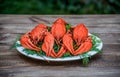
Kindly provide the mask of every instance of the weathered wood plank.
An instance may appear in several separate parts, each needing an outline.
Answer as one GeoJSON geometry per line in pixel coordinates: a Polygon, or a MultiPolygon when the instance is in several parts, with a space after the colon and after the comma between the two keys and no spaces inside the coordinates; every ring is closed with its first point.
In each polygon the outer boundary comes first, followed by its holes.
{"type": "MultiPolygon", "coordinates": [[[[45,65],[43,64],[48,65],[55,66],[53,65],[57,66],[55,65],[64,66],[75,66],[77,65],[82,66],[82,61],[76,60],[78,61],[66,62],[56,62],[58,63],[53,62],[49,62],[49,63],[39,60],[35,60],[22,55],[18,53],[15,55],[5,55],[0,57],[1,59],[0,64],[0,68],[11,68],[15,66],[17,67],[17,65],[26,66],[34,66],[38,65],[36,66],[41,65],[45,65]]],[[[88,66],[91,67],[107,67],[105,66],[110,67],[120,67],[120,60],[119,58],[120,54],[118,51],[118,54],[109,54],[107,51],[107,55],[105,51],[105,54],[103,50],[103,53],[100,55],[93,56],[90,60],[90,62],[88,66]]]]}
{"type": "Polygon", "coordinates": [[[33,75],[38,76],[47,77],[45,76],[49,77],[47,76],[52,77],[57,77],[55,76],[59,77],[63,76],[61,77],[67,77],[72,76],[70,77],[84,76],[82,77],[86,76],[91,77],[91,76],[93,77],[97,77],[104,76],[102,77],[108,76],[113,77],[111,76],[120,77],[116,75],[120,75],[119,73],[119,69],[117,68],[106,68],[108,69],[100,68],[91,68],[87,67],[89,68],[79,67],[68,67],[64,68],[60,66],[52,67],[46,67],[48,66],[43,67],[40,66],[36,67],[26,67],[22,68],[18,67],[19,68],[13,68],[11,72],[11,69],[8,69],[2,70],[2,74],[0,75],[5,76],[3,75],[7,76],[3,73],[6,73],[10,75],[11,76],[35,76],[33,75]],[[55,68],[57,67],[57,69],[55,68]],[[22,71],[22,75],[21,73],[22,71]],[[31,70],[32,69],[34,70],[31,70]]]}
{"type": "Polygon", "coordinates": [[[119,14],[117,15],[0,15],[0,76],[3,77],[17,77],[32,76],[53,77],[81,77],[79,76],[86,77],[119,77],[120,75],[120,29],[120,16],[119,14]],[[90,59],[90,62],[87,67],[84,67],[81,60],[65,62],[52,62],[48,63],[44,61],[39,60],[35,60],[27,57],[21,54],[15,49],[9,50],[10,47],[17,36],[17,35],[22,34],[30,30],[39,23],[44,23],[48,25],[52,22],[59,17],[60,17],[64,18],[67,22],[72,24],[73,25],[80,23],[84,23],[88,28],[90,32],[90,33],[94,33],[101,38],[104,44],[103,48],[102,53],[94,56],[90,59]]]}
{"type": "MultiPolygon", "coordinates": [[[[19,24],[21,23],[13,24],[9,24],[3,23],[5,24],[0,24],[0,28],[10,28],[10,29],[23,28],[24,27],[26,29],[30,29],[35,27],[35,25],[36,27],[38,23],[29,23],[25,24],[27,23],[19,24]]],[[[120,28],[120,24],[119,23],[117,24],[110,23],[106,24],[102,23],[104,24],[100,23],[102,24],[97,23],[95,24],[89,23],[91,24],[85,24],[87,28],[88,27],[93,28],[91,27],[96,28],[115,28],[113,27],[118,28],[120,28]]],[[[52,26],[52,22],[51,24],[44,24],[47,26],[52,26]]],[[[71,25],[74,26],[78,24],[80,23],[78,23],[76,24],[71,25]]]]}
{"type": "MultiPolygon", "coordinates": [[[[120,28],[113,27],[112,29],[107,27],[108,28],[101,28],[93,27],[95,28],[91,27],[89,27],[88,26],[89,32],[94,33],[120,33],[120,28]]],[[[32,27],[27,27],[27,29],[22,27],[18,27],[14,29],[12,28],[3,28],[5,27],[1,28],[0,29],[0,33],[24,33],[29,31],[34,28],[34,26],[32,27]]]]}
{"type": "Polygon", "coordinates": [[[24,15],[25,16],[21,15],[17,16],[19,15],[15,16],[14,14],[13,16],[7,15],[3,15],[5,16],[1,16],[0,19],[0,23],[10,23],[8,24],[13,23],[38,23],[38,21],[35,20],[38,19],[39,20],[39,23],[50,23],[54,21],[55,20],[57,19],[55,18],[61,17],[65,19],[65,21],[66,19],[68,23],[72,22],[72,24],[81,23],[86,23],[84,24],[89,23],[120,23],[119,19],[120,21],[120,15],[115,15],[111,16],[107,15],[109,16],[106,15],[100,16],[95,15],[97,16],[92,15],[94,16],[89,15],[87,16],[88,15],[84,16],[79,15],[75,16],[74,15],[72,16],[67,15],[69,16],[66,15],[66,16],[57,15],[57,16],[52,15],[54,16],[47,15],[49,16],[35,15],[28,15],[30,16],[24,15]]]}

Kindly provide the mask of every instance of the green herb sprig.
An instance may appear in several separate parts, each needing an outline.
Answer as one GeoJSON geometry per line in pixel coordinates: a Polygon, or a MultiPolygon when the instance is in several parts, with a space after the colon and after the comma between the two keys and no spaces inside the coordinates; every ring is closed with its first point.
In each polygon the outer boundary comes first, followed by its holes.
{"type": "Polygon", "coordinates": [[[66,24],[66,31],[70,30],[71,26],[70,24],[66,24]]]}
{"type": "Polygon", "coordinates": [[[18,35],[16,39],[14,40],[12,46],[8,49],[13,49],[22,45],[19,44],[16,44],[17,41],[20,40],[21,35],[18,35]]]}

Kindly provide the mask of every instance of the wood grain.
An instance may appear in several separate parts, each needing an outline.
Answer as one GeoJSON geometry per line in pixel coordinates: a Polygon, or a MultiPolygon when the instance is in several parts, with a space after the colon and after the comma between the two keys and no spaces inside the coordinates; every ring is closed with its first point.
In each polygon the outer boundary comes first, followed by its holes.
{"type": "Polygon", "coordinates": [[[120,16],[119,14],[117,15],[0,15],[0,77],[25,77],[29,76],[42,77],[119,77],[120,75],[120,16]],[[52,62],[48,63],[44,61],[39,60],[35,60],[22,55],[23,54],[18,53],[16,49],[12,49],[12,50],[9,49],[13,43],[13,42],[17,36],[17,35],[21,35],[35,27],[38,23],[45,23],[45,24],[50,26],[53,21],[59,17],[60,17],[64,18],[67,22],[72,24],[74,26],[78,23],[84,23],[88,28],[90,33],[92,33],[96,35],[101,38],[104,44],[103,51],[101,54],[98,54],[94,56],[91,58],[89,63],[88,66],[83,66],[81,60],[72,61],[64,62],[52,62]]]}

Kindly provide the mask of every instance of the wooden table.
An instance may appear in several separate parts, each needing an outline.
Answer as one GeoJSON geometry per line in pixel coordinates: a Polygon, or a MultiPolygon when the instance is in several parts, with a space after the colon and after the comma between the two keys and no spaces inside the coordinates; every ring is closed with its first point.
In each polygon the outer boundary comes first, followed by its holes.
{"type": "Polygon", "coordinates": [[[120,16],[119,14],[117,15],[0,15],[0,76],[3,77],[19,77],[30,76],[53,77],[99,77],[120,77],[120,16]],[[13,42],[17,36],[17,35],[22,34],[30,30],[35,27],[38,23],[43,23],[48,24],[52,23],[57,18],[60,17],[64,18],[67,22],[72,24],[73,25],[80,23],[84,23],[88,28],[90,33],[94,33],[98,35],[103,41],[104,45],[103,49],[103,53],[94,56],[90,59],[90,63],[86,67],[81,64],[83,63],[79,60],[75,61],[63,62],[52,62],[48,63],[44,61],[39,60],[35,60],[24,56],[18,52],[17,51],[16,49],[12,49],[12,50],[9,49],[13,42]]]}

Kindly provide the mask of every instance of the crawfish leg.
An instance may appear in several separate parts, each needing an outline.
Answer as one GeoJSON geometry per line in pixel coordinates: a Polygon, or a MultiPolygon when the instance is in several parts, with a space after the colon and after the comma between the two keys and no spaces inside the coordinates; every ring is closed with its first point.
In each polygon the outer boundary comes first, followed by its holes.
{"type": "Polygon", "coordinates": [[[42,45],[42,49],[45,53],[49,53],[47,52],[47,48],[44,42],[42,45]]]}
{"type": "Polygon", "coordinates": [[[71,34],[65,34],[63,38],[63,43],[68,50],[73,54],[74,51],[72,43],[73,43],[73,38],[72,40],[71,34]]]}
{"type": "MultiPolygon", "coordinates": [[[[46,45],[44,43],[42,46],[42,50],[47,54],[48,53],[47,50],[46,45]]],[[[52,48],[50,56],[54,58],[56,58],[56,55],[53,49],[52,48]]]]}
{"type": "Polygon", "coordinates": [[[75,51],[74,55],[76,55],[84,53],[90,50],[92,46],[92,45],[93,44],[88,42],[83,44],[75,51]]]}
{"type": "Polygon", "coordinates": [[[66,51],[66,49],[62,46],[60,50],[57,55],[57,57],[61,57],[66,51]]]}
{"type": "Polygon", "coordinates": [[[39,48],[33,44],[31,43],[25,43],[25,44],[27,47],[26,48],[38,51],[40,51],[40,48],[39,48]]]}
{"type": "Polygon", "coordinates": [[[33,44],[30,39],[27,33],[21,37],[20,41],[23,47],[24,47],[28,49],[39,51],[40,51],[40,48],[33,44]]]}
{"type": "Polygon", "coordinates": [[[58,57],[57,56],[53,49],[52,48],[51,55],[50,56],[54,58],[58,57]]]}
{"type": "Polygon", "coordinates": [[[47,32],[44,40],[43,49],[45,53],[46,51],[46,56],[50,56],[51,52],[53,48],[54,43],[54,39],[53,35],[48,32],[48,34],[47,32]],[[44,47],[45,47],[45,48],[44,49],[44,47]]]}
{"type": "Polygon", "coordinates": [[[43,43],[42,48],[42,49],[46,54],[46,56],[50,56],[51,52],[52,51],[48,49],[50,49],[48,45],[45,44],[47,43],[43,43]]]}

